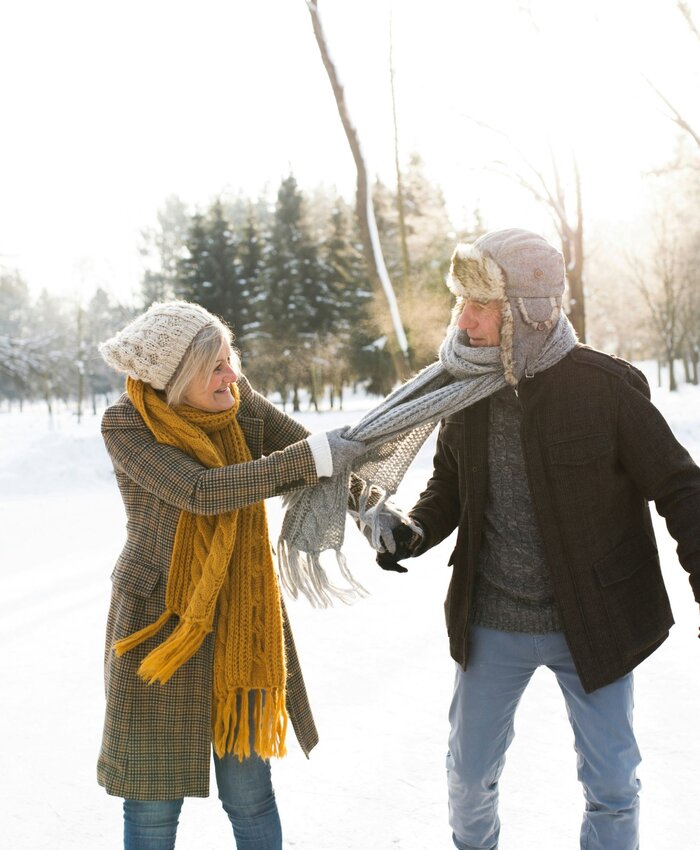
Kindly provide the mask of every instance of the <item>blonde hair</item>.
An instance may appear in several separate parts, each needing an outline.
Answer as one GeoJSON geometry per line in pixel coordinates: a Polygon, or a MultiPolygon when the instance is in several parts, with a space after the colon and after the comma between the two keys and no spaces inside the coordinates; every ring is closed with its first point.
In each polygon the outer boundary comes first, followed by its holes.
{"type": "Polygon", "coordinates": [[[240,375],[240,361],[238,353],[233,347],[233,333],[221,320],[216,320],[202,328],[195,336],[183,356],[173,376],[165,388],[166,400],[167,404],[172,407],[182,404],[192,383],[206,378],[213,369],[218,359],[222,344],[227,343],[231,350],[231,367],[240,375]]]}

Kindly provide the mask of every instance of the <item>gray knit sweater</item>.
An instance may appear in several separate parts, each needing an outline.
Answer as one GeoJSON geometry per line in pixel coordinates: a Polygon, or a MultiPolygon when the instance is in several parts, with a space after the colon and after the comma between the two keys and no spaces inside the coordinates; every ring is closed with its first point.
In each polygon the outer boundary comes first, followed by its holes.
{"type": "Polygon", "coordinates": [[[544,558],[541,536],[536,521],[529,489],[520,436],[521,415],[520,404],[514,389],[507,387],[494,394],[490,401],[489,440],[488,444],[489,490],[485,515],[484,536],[479,558],[479,570],[474,615],[475,624],[494,629],[535,634],[561,630],[561,624],[544,558]]]}

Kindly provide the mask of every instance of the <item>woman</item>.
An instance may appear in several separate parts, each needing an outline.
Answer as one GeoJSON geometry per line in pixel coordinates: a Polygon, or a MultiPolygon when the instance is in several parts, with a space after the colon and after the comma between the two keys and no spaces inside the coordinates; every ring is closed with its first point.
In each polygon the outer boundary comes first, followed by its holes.
{"type": "Polygon", "coordinates": [[[127,392],[105,412],[101,430],[114,467],[127,515],[127,540],[114,569],[105,651],[106,715],[97,778],[109,794],[124,797],[124,850],[169,850],[174,847],[179,813],[185,796],[207,796],[212,742],[219,797],[231,821],[238,850],[278,850],[282,845],[280,822],[270,777],[269,757],[284,755],[288,715],[305,755],[318,740],[273,565],[263,499],[310,485],[348,465],[361,450],[342,438],[341,431],[312,435],[253,390],[241,373],[229,328],[205,309],[185,301],[153,305],[99,349],[107,364],[127,375],[127,392]]]}

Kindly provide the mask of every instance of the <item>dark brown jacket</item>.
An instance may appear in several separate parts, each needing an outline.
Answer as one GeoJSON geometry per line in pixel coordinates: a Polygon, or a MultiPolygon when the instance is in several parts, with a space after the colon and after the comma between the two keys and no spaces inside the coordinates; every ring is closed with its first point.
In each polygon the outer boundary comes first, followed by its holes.
{"type": "MultiPolygon", "coordinates": [[[[522,408],[522,443],[536,518],[543,537],[545,555],[568,643],[584,688],[590,692],[626,674],[662,643],[674,623],[660,568],[648,504],[652,500],[678,544],[678,558],[688,572],[696,600],[700,601],[700,471],[649,399],[649,388],[641,372],[623,361],[579,345],[554,367],[520,382],[518,393],[522,408]]],[[[437,544],[458,527],[457,543],[450,559],[453,573],[445,605],[451,656],[465,668],[468,662],[470,619],[487,492],[487,443],[489,407],[488,398],[447,418],[441,426],[431,479],[411,513],[427,532],[421,552],[437,544]]]]}
{"type": "MultiPolygon", "coordinates": [[[[102,434],[113,464],[126,511],[127,539],[112,576],[113,588],[108,620],[105,653],[106,711],[102,745],[98,765],[98,780],[110,794],[136,799],[155,800],[208,795],[211,755],[212,633],[200,649],[165,685],[146,685],[135,673],[144,656],[166,638],[177,622],[174,617],[158,635],[119,658],[112,651],[113,643],[152,622],[164,611],[166,582],[176,528],[181,510],[205,514],[219,513],[318,482],[312,453],[304,439],[308,431],[257,394],[243,377],[239,381],[241,405],[237,416],[254,460],[250,462],[209,470],[180,450],[157,443],[126,395],[104,413],[102,434]]],[[[318,739],[286,613],[284,626],[287,662],[287,708],[300,745],[307,755],[318,739]]]]}

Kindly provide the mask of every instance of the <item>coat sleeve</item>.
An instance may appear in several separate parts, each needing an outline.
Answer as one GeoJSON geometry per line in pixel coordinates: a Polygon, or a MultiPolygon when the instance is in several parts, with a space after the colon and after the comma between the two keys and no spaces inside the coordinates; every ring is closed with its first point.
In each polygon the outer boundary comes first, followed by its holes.
{"type": "MultiPolygon", "coordinates": [[[[193,513],[211,515],[234,510],[249,504],[318,483],[313,454],[303,436],[283,449],[249,462],[209,469],[178,449],[158,443],[129,401],[120,401],[105,412],[102,427],[103,439],[116,471],[127,476],[140,487],[168,504],[193,513]]],[[[276,442],[290,440],[298,432],[283,429],[276,442]]]]}
{"type": "Polygon", "coordinates": [[[457,445],[461,438],[462,423],[443,421],[438,435],[432,475],[414,508],[409,512],[410,516],[418,522],[424,531],[424,539],[416,554],[421,554],[441,542],[457,527],[460,515],[457,445]]]}
{"type": "Polygon", "coordinates": [[[648,389],[633,372],[629,379],[621,383],[618,414],[618,451],[621,464],[646,499],[654,502],[658,512],[665,519],[669,532],[676,541],[679,561],[688,574],[695,598],[700,603],[700,470],[684,447],[678,442],[665,419],[648,398],[648,389]]]}
{"type": "Polygon", "coordinates": [[[280,410],[261,394],[254,390],[245,377],[241,376],[238,383],[242,401],[245,402],[247,411],[253,416],[263,421],[264,425],[264,431],[263,454],[269,455],[305,438],[311,433],[300,423],[280,410]]]}

